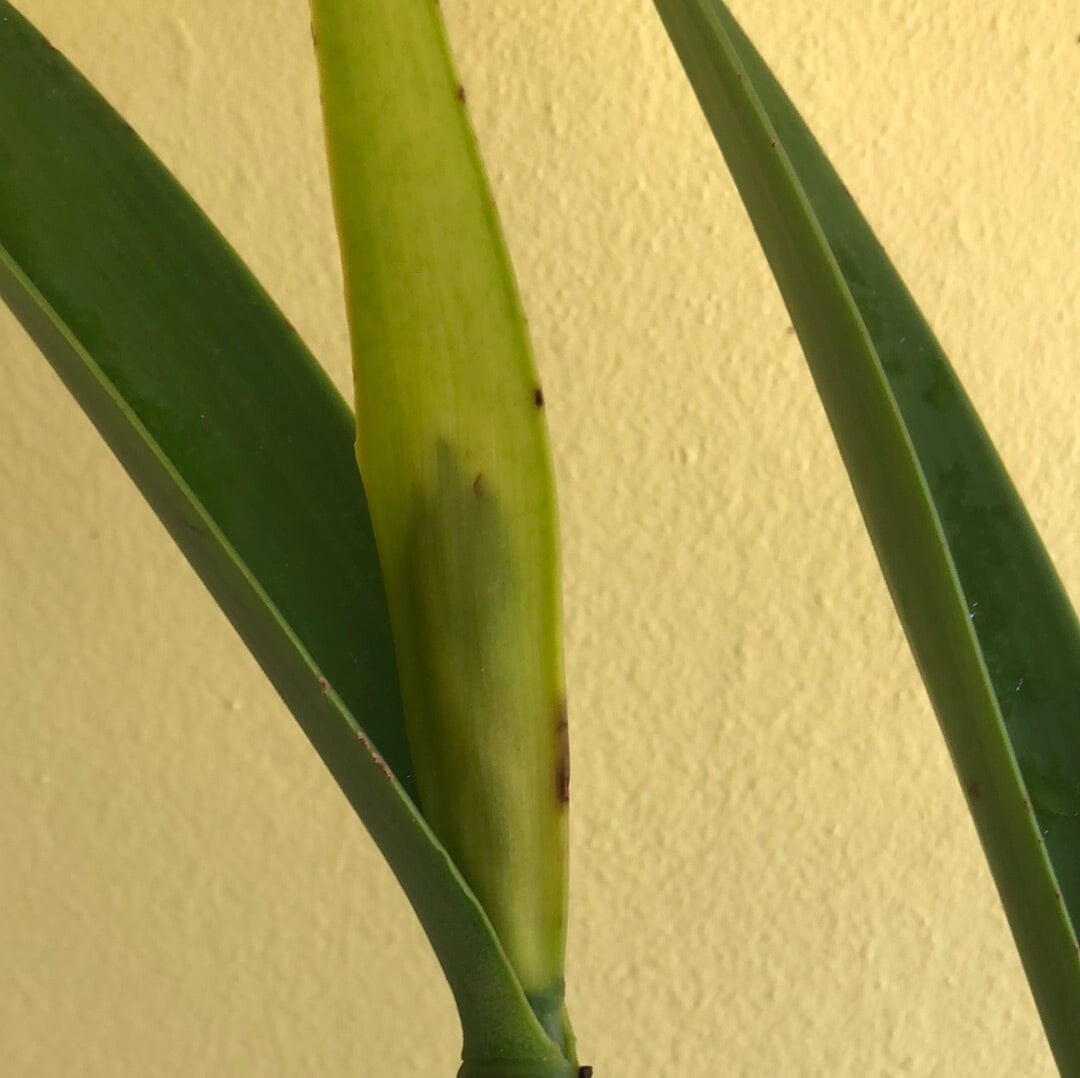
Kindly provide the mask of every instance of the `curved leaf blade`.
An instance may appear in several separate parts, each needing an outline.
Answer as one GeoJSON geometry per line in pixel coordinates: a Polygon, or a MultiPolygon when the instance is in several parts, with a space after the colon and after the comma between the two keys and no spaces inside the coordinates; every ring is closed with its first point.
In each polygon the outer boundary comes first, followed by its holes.
{"type": "Polygon", "coordinates": [[[382,582],[352,445],[353,417],[324,373],[234,252],[129,127],[6,0],[0,0],[0,292],[121,461],[251,650],[384,853],[429,935],[462,1012],[490,1056],[533,1059],[548,1045],[483,911],[415,806],[382,582]]]}
{"type": "Polygon", "coordinates": [[[1080,911],[1080,723],[1075,721],[1080,684],[1080,629],[1068,598],[1002,463],[934,336],[864,218],[800,116],[720,0],[655,0],[659,11],[731,170],[795,324],[890,590],[947,740],[1058,1063],[1067,1073],[1080,1073],[1080,1041],[1075,1032],[1080,1006],[1080,962],[1073,924],[1080,911]]]}

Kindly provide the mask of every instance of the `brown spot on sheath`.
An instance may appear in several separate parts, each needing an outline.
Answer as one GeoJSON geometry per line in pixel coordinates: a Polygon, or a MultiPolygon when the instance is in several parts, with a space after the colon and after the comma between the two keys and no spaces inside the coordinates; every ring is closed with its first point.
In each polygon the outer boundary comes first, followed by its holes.
{"type": "Polygon", "coordinates": [[[368,737],[361,731],[357,731],[357,737],[369,754],[374,762],[386,778],[392,781],[393,775],[385,761],[378,752],[368,737]]]}
{"type": "Polygon", "coordinates": [[[533,398],[534,404],[538,409],[544,407],[545,400],[542,388],[538,387],[534,391],[533,398]]]}
{"type": "Polygon", "coordinates": [[[560,699],[556,705],[555,713],[556,754],[555,787],[557,800],[560,805],[566,805],[569,801],[570,771],[569,744],[567,708],[565,699],[560,699]]]}
{"type": "Polygon", "coordinates": [[[457,87],[456,93],[457,97],[460,102],[465,103],[466,99],[466,94],[463,85],[459,83],[457,87]]]}

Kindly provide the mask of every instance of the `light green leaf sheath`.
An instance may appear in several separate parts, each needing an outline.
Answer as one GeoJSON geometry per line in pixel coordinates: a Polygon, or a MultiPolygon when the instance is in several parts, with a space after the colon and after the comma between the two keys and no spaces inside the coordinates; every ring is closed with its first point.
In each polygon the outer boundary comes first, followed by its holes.
{"type": "Polygon", "coordinates": [[[1080,1075],[1080,962],[1073,924],[1080,913],[1080,633],[1075,615],[1017,493],[940,347],[862,215],[779,85],[720,0],[655,0],[658,9],[734,176],[799,334],[883,570],[951,751],[1058,1064],[1066,1075],[1080,1075]]]}
{"type": "Polygon", "coordinates": [[[435,0],[314,0],[312,10],[355,364],[358,462],[365,484],[388,597],[410,749],[423,811],[485,909],[544,1028],[572,1053],[561,997],[565,930],[568,769],[554,493],[543,401],[515,283],[435,0]]]}
{"type": "MultiPolygon", "coordinates": [[[[0,0],[0,297],[9,304],[106,440],[247,643],[382,850],[417,912],[454,991],[465,1032],[465,1058],[499,1061],[493,1074],[531,1078],[566,1078],[571,1066],[542,1030],[481,907],[410,798],[414,788],[394,665],[391,633],[373,537],[353,453],[353,417],[312,356],[236,255],[134,132],[5,0],[0,0]]],[[[342,935],[366,932],[361,923],[338,926],[342,935]]],[[[328,988],[355,993],[362,985],[328,988]]]]}

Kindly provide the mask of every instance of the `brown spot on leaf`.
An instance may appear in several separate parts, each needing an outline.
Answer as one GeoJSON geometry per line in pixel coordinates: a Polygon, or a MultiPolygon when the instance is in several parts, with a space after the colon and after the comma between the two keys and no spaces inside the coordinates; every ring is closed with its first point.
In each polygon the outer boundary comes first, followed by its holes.
{"type": "Polygon", "coordinates": [[[578,1078],[592,1078],[593,1074],[593,1066],[580,1066],[578,1073],[578,1078]]]}
{"type": "Polygon", "coordinates": [[[317,680],[321,690],[325,693],[327,693],[329,689],[329,684],[327,680],[324,676],[319,676],[317,680]]]}
{"type": "Polygon", "coordinates": [[[966,791],[969,799],[973,801],[978,800],[980,793],[980,788],[978,782],[971,782],[966,787],[966,791]]]}
{"type": "Polygon", "coordinates": [[[566,805],[569,801],[570,771],[569,743],[567,709],[565,699],[560,699],[556,706],[555,713],[556,759],[555,782],[556,795],[559,805],[566,805]]]}
{"type": "Polygon", "coordinates": [[[373,744],[367,736],[361,731],[357,731],[357,737],[369,754],[376,765],[388,780],[392,780],[393,776],[387,764],[375,748],[373,744]]]}
{"type": "Polygon", "coordinates": [[[534,405],[538,408],[543,408],[545,401],[544,395],[542,390],[539,386],[535,388],[533,396],[534,405]]]}
{"type": "Polygon", "coordinates": [[[459,83],[456,91],[457,97],[460,102],[465,103],[466,99],[466,94],[463,85],[459,83]]]}
{"type": "Polygon", "coordinates": [[[473,495],[478,498],[482,497],[484,492],[483,481],[483,477],[482,473],[477,473],[472,486],[473,495]]]}

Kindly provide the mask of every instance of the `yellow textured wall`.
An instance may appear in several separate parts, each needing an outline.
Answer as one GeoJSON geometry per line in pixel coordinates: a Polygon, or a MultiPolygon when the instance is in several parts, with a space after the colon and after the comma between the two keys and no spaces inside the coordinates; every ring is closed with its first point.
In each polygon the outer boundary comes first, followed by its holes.
{"type": "MultiPolygon", "coordinates": [[[[1051,1075],[1052,1063],[956,781],[880,579],[808,375],[733,189],[647,0],[443,1],[531,318],[550,411],[562,511],[574,776],[570,995],[583,1053],[600,1077],[1051,1075]]],[[[28,1078],[450,1076],[459,1046],[452,1004],[410,910],[367,837],[235,635],[51,372],[6,312],[0,314],[0,716],[0,1073],[28,1078]]],[[[1080,161],[1080,21],[1074,0],[742,0],[733,5],[809,118],[926,309],[988,423],[1074,595],[1080,595],[1080,538],[1076,524],[1080,214],[1074,201],[1080,161]]],[[[231,239],[347,392],[347,347],[304,0],[15,0],[127,115],[231,239]]]]}

